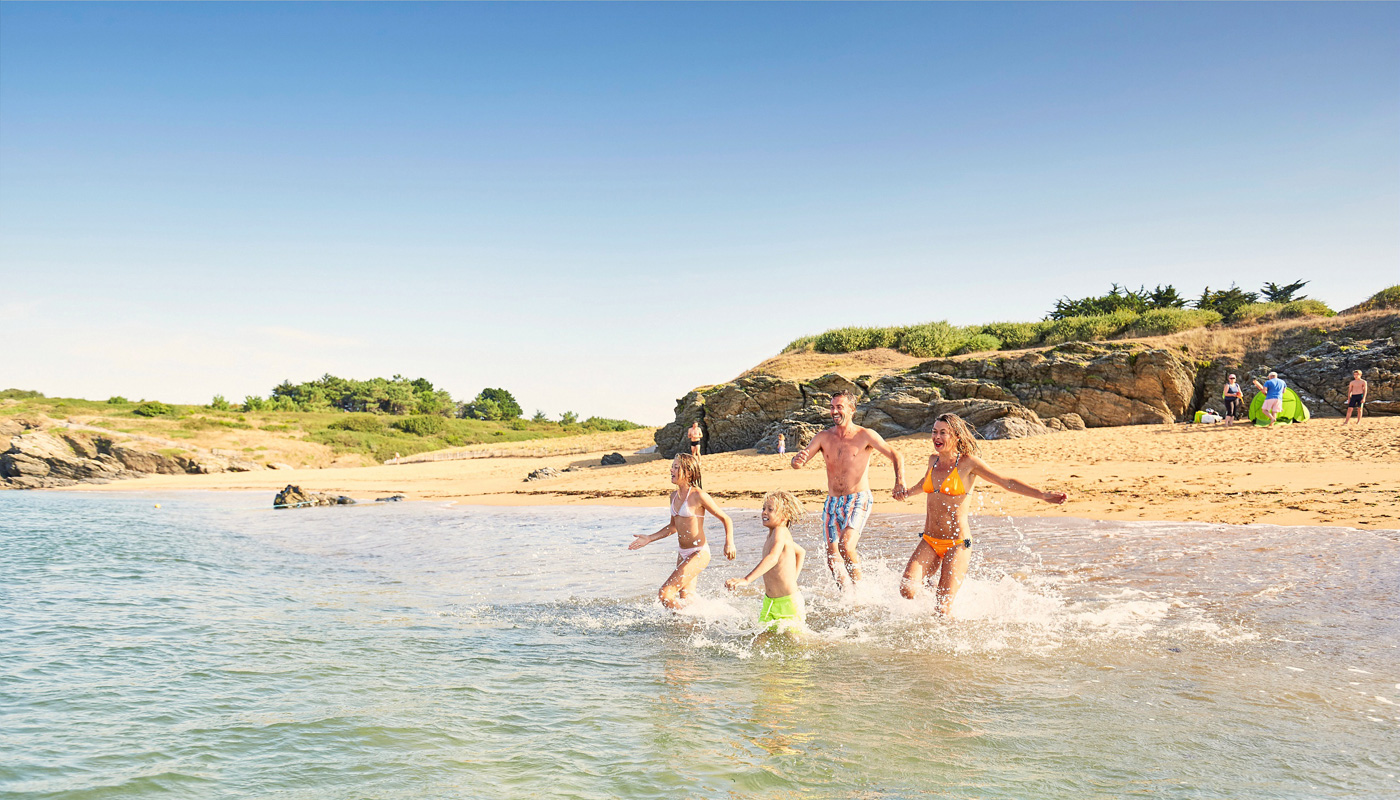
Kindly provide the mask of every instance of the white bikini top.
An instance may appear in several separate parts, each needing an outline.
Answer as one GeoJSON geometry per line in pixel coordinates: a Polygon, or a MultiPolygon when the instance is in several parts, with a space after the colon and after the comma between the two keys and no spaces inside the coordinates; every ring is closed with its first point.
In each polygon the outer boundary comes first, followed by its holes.
{"type": "Polygon", "coordinates": [[[675,501],[671,500],[670,511],[673,516],[691,518],[703,515],[703,511],[699,514],[693,513],[688,503],[690,492],[688,487],[685,497],[681,499],[681,509],[677,511],[675,505],[675,501]]]}

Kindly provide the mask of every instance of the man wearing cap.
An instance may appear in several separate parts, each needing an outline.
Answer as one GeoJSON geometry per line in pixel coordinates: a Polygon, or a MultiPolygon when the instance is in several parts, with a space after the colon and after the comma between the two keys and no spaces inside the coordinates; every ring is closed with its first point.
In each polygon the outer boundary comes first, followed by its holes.
{"type": "Polygon", "coordinates": [[[1225,402],[1225,428],[1235,424],[1235,417],[1240,416],[1240,407],[1244,402],[1244,392],[1235,380],[1235,376],[1231,375],[1229,380],[1225,381],[1225,392],[1222,396],[1225,402]]]}
{"type": "Polygon", "coordinates": [[[1278,373],[1271,371],[1265,383],[1261,385],[1256,379],[1251,381],[1258,390],[1265,393],[1265,399],[1262,405],[1262,412],[1271,419],[1268,427],[1275,425],[1278,414],[1282,412],[1282,403],[1283,393],[1286,386],[1285,382],[1278,378],[1278,373]]]}

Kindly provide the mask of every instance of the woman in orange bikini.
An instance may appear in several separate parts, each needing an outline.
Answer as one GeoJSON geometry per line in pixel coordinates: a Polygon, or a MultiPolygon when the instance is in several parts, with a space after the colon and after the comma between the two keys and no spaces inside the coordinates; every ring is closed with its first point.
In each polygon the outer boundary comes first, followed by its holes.
{"type": "Polygon", "coordinates": [[[927,513],[923,533],[907,565],[901,584],[901,595],[912,600],[927,577],[930,582],[937,575],[938,611],[947,616],[954,597],[965,577],[970,559],[970,542],[966,499],[978,475],[1009,491],[1055,504],[1062,504],[1068,499],[1064,492],[1044,492],[1016,479],[1002,477],[990,469],[979,457],[974,432],[959,416],[949,413],[938,416],[931,435],[934,448],[922,484],[907,490],[902,500],[927,493],[927,513]]]}
{"type": "Polygon", "coordinates": [[[709,564],[711,556],[704,530],[703,519],[707,512],[720,520],[725,530],[724,556],[731,561],[736,557],[732,521],[701,487],[700,459],[694,455],[678,453],[673,460],[669,477],[678,488],[671,493],[669,505],[670,522],[654,534],[638,534],[627,549],[635,550],[673,534],[677,535],[678,555],[675,569],[658,591],[658,599],[669,609],[678,610],[690,602],[699,573],[709,564]]]}

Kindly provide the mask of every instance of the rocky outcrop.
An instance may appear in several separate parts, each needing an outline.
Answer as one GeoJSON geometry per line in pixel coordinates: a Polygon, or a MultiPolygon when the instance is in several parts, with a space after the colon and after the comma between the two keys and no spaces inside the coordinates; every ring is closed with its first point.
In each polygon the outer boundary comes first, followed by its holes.
{"type": "Polygon", "coordinates": [[[323,493],[306,491],[295,485],[288,485],[275,496],[273,505],[276,509],[340,505],[351,505],[357,502],[348,496],[334,496],[323,493]]]}
{"type": "Polygon", "coordinates": [[[207,474],[220,472],[261,470],[262,466],[254,462],[188,451],[162,452],[144,446],[135,439],[118,439],[119,434],[95,433],[69,428],[53,427],[45,429],[43,421],[10,419],[0,421],[0,434],[4,449],[0,454],[0,488],[23,489],[46,488],[140,477],[146,474],[207,474]]]}
{"type": "Polygon", "coordinates": [[[550,479],[559,477],[561,473],[557,470],[551,467],[543,467],[532,471],[524,478],[524,482],[531,482],[550,479]]]}
{"type": "Polygon", "coordinates": [[[625,465],[627,463],[625,459],[620,453],[615,452],[613,453],[605,454],[601,459],[601,466],[625,465]]]}
{"type": "Polygon", "coordinates": [[[859,397],[854,421],[889,437],[928,431],[941,413],[957,413],[986,439],[1014,438],[1099,427],[1184,421],[1217,397],[1227,372],[1234,371],[1248,388],[1250,378],[1277,369],[1315,413],[1337,413],[1344,407],[1346,385],[1352,369],[1360,369],[1371,385],[1369,411],[1376,413],[1400,413],[1400,348],[1396,344],[1400,314],[1322,328],[1299,328],[1263,341],[1255,350],[1208,358],[1177,348],[1153,347],[1140,342],[1069,343],[1041,350],[979,358],[934,359],[897,374],[851,379],[833,373],[810,381],[793,381],[758,375],[690,392],[676,403],[676,420],[656,432],[657,451],[668,457],[688,449],[684,431],[697,420],[705,432],[704,453],[754,448],[761,453],[775,453],[778,433],[784,434],[788,452],[796,451],[830,423],[828,406],[832,395],[847,389],[859,397]]]}

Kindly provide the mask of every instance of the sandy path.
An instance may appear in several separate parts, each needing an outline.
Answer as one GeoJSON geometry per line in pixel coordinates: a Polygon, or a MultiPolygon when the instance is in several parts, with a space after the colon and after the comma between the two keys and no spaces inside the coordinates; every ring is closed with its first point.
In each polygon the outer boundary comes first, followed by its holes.
{"type": "MultiPolygon", "coordinates": [[[[1061,508],[980,485],[973,500],[984,513],[1138,520],[1183,520],[1400,529],[1400,418],[1388,416],[1343,429],[1337,420],[1325,419],[1268,430],[1245,426],[1152,425],[1070,432],[1019,440],[983,443],[984,456],[994,468],[1040,486],[1068,491],[1072,500],[1061,508]]],[[[365,499],[399,492],[412,498],[506,505],[567,504],[658,505],[669,490],[666,465],[656,456],[629,456],[627,466],[598,467],[600,453],[496,458],[392,466],[151,477],[78,489],[105,491],[198,490],[264,490],[270,493],[288,484],[365,499]],[[522,482],[529,471],[545,465],[561,469],[572,465],[580,469],[549,481],[522,482]]],[[[813,507],[824,495],[824,474],[818,465],[798,472],[787,468],[787,458],[743,452],[704,457],[705,487],[729,506],[757,508],[765,491],[777,488],[793,490],[813,507]]],[[[871,473],[879,512],[919,512],[919,501],[895,502],[890,497],[894,469],[879,457],[871,473]]],[[[920,476],[931,448],[925,435],[894,440],[910,465],[910,482],[920,476]]]]}

